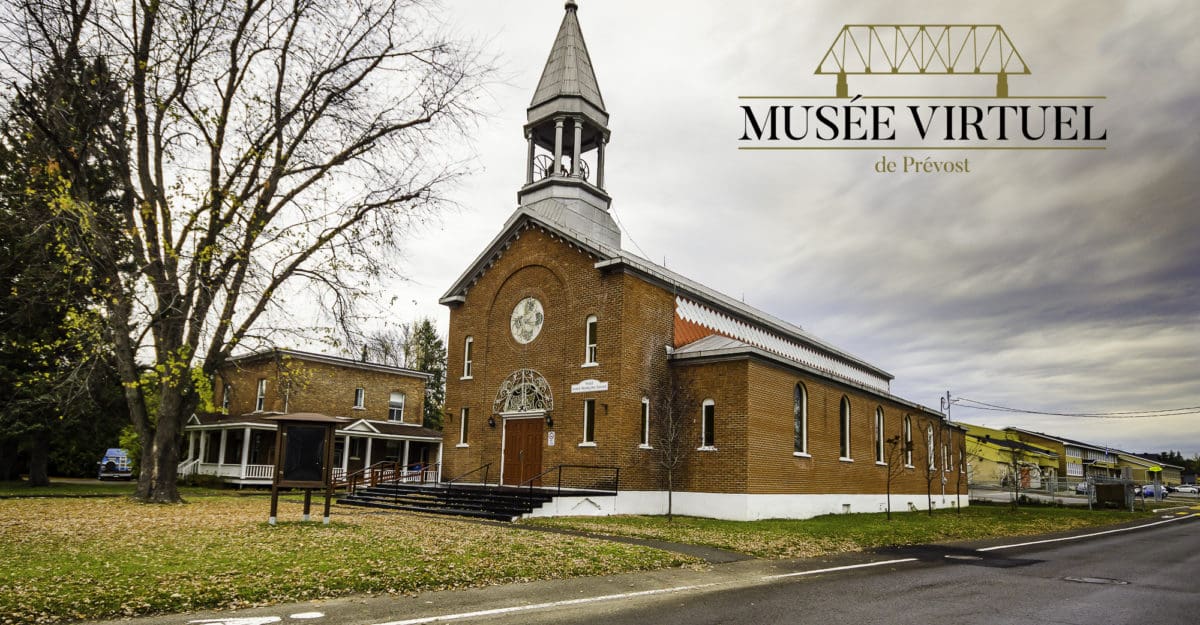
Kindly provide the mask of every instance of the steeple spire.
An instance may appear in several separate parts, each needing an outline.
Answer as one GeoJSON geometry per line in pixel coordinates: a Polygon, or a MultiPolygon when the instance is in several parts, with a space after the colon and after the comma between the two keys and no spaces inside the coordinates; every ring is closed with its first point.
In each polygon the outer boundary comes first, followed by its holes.
{"type": "Polygon", "coordinates": [[[611,201],[604,188],[605,147],[609,139],[608,123],[609,119],[578,20],[576,1],[567,0],[564,16],[529,108],[525,134],[528,143],[526,183],[517,195],[521,206],[595,241],[614,248],[620,248],[620,232],[608,211],[611,201]]]}
{"type": "Polygon", "coordinates": [[[535,112],[542,106],[560,98],[578,98],[591,109],[588,113],[602,123],[607,123],[607,115],[599,87],[577,17],[577,4],[569,0],[565,6],[565,14],[530,106],[530,122],[534,122],[535,112]]]}

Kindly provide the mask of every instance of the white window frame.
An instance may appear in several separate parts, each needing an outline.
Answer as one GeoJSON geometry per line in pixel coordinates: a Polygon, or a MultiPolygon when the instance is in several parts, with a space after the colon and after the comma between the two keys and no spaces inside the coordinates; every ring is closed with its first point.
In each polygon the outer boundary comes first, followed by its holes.
{"type": "Polygon", "coordinates": [[[587,317],[585,324],[585,356],[583,366],[594,366],[598,365],[598,319],[596,315],[591,315],[587,317]]]}
{"type": "Polygon", "coordinates": [[[715,440],[715,401],[711,399],[706,399],[702,401],[701,410],[701,445],[697,451],[716,451],[715,440]],[[709,422],[710,418],[712,422],[710,427],[709,422]]]}
{"type": "Polygon", "coordinates": [[[949,452],[947,444],[943,444],[941,448],[942,450],[942,466],[943,472],[952,470],[952,466],[950,466],[949,457],[948,452],[949,452]]]}
{"type": "Polygon", "coordinates": [[[394,391],[389,394],[388,413],[388,420],[392,422],[404,423],[404,417],[406,405],[406,394],[401,391],[394,391]],[[398,394],[399,401],[398,416],[396,413],[395,398],[398,394]]]}
{"type": "Polygon", "coordinates": [[[583,403],[583,418],[582,441],[579,445],[581,447],[592,447],[596,446],[595,437],[595,417],[596,399],[585,399],[583,403]]]}
{"type": "Polygon", "coordinates": [[[793,455],[799,457],[811,457],[808,448],[808,417],[807,413],[808,403],[807,390],[804,384],[798,383],[794,386],[793,424],[794,446],[793,455]],[[799,424],[799,439],[796,438],[796,428],[799,424]]]}
{"type": "Polygon", "coordinates": [[[473,365],[473,336],[467,336],[464,341],[464,361],[462,379],[466,380],[473,379],[472,373],[473,365]]]}
{"type": "Polygon", "coordinates": [[[460,440],[456,447],[469,447],[468,438],[469,416],[470,416],[468,407],[462,407],[460,410],[460,421],[459,425],[460,433],[460,440]]]}
{"type": "Polygon", "coordinates": [[[652,449],[650,442],[650,403],[648,398],[642,397],[640,404],[641,415],[640,428],[640,441],[639,448],[644,449],[652,449]]]}
{"type": "Polygon", "coordinates": [[[365,410],[365,387],[355,387],[354,404],[353,408],[359,410],[365,410]]]}
{"type": "Polygon", "coordinates": [[[875,445],[876,461],[877,464],[886,465],[886,459],[884,445],[885,417],[883,409],[880,405],[876,411],[875,435],[876,441],[875,445]]]}
{"type": "Polygon", "coordinates": [[[840,453],[839,460],[847,462],[853,462],[852,455],[851,435],[852,419],[852,409],[850,401],[847,396],[843,395],[839,404],[839,451],[840,453]]]}
{"type": "Polygon", "coordinates": [[[257,382],[256,393],[255,412],[263,412],[265,407],[265,401],[267,385],[267,381],[266,378],[259,378],[257,382]]]}

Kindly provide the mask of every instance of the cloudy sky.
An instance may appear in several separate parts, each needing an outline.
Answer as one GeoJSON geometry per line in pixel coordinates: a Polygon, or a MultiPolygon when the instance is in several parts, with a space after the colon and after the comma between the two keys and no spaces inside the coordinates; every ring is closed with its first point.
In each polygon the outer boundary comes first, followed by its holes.
{"type": "MultiPolygon", "coordinates": [[[[1184,2],[866,2],[757,0],[753,3],[580,0],[579,16],[611,119],[612,134],[606,176],[626,248],[789,321],[895,375],[892,392],[935,408],[942,393],[1005,406],[1069,413],[1161,410],[1200,405],[1200,136],[1195,125],[1200,119],[1200,5],[1184,2]],[[843,23],[1000,23],[1033,71],[1010,79],[1012,95],[1100,95],[1108,150],[1085,152],[972,152],[970,175],[873,175],[874,152],[739,152],[740,95],[833,95],[834,78],[812,72],[843,23]]],[[[459,208],[413,241],[405,268],[412,281],[395,285],[394,319],[431,314],[445,327],[449,314],[435,302],[512,213],[524,173],[521,125],[563,12],[558,0],[446,0],[447,19],[461,35],[481,39],[497,57],[502,79],[489,87],[488,114],[474,134],[472,176],[452,191],[459,208]]],[[[1135,451],[1169,449],[1200,454],[1200,414],[1121,420],[1016,415],[967,409],[958,403],[952,416],[982,425],[1024,427],[1135,451]]],[[[921,77],[892,82],[855,82],[850,89],[883,93],[943,90],[989,95],[994,84],[986,78],[921,77]]]]}

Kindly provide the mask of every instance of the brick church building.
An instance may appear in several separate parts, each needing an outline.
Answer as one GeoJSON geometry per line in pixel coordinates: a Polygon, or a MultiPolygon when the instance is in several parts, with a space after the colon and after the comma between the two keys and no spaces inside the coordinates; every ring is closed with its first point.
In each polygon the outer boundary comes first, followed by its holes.
{"type": "Polygon", "coordinates": [[[451,309],[443,476],[478,482],[553,485],[564,464],[577,476],[619,467],[619,492],[615,498],[561,498],[547,514],[665,513],[667,496],[664,446],[681,452],[672,473],[674,513],[731,519],[800,518],[829,513],[882,511],[891,473],[892,507],[900,510],[966,504],[962,430],[948,423],[942,414],[889,393],[892,375],[781,320],[622,249],[622,234],[609,212],[611,199],[605,189],[605,147],[610,138],[609,117],[579,25],[576,4],[570,0],[528,112],[525,183],[518,192],[518,208],[440,301],[451,309]]]}

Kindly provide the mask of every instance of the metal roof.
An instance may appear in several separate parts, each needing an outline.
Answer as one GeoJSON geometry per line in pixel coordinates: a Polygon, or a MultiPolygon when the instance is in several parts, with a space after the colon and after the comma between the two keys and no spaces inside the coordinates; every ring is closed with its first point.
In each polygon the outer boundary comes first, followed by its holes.
{"type": "MultiPolygon", "coordinates": [[[[668,358],[676,362],[692,360],[698,361],[753,357],[780,364],[824,377],[829,378],[829,373],[783,355],[774,353],[736,339],[714,334],[675,349],[668,358]]],[[[862,384],[855,381],[842,379],[841,383],[921,412],[944,419],[945,415],[940,412],[894,395],[886,390],[862,384]]],[[[947,424],[962,428],[948,421],[947,424]]]]}
{"type": "Polygon", "coordinates": [[[579,97],[593,105],[603,112],[605,109],[603,100],[576,14],[577,7],[574,2],[567,2],[565,14],[529,108],[536,107],[560,97],[579,97]]]}
{"type": "Polygon", "coordinates": [[[348,358],[281,348],[273,348],[266,350],[238,355],[227,359],[227,363],[232,364],[269,358],[279,355],[287,356],[292,358],[351,368],[375,371],[423,379],[427,381],[432,379],[432,375],[407,368],[356,360],[348,358]]]}

